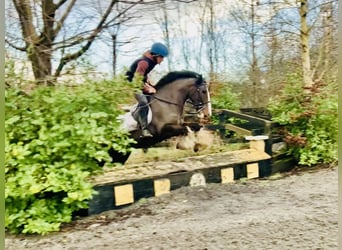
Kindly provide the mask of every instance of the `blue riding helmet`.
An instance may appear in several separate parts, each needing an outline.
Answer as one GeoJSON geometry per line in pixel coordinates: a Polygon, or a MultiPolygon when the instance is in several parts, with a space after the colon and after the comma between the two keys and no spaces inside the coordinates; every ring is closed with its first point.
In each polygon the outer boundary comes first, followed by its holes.
{"type": "Polygon", "coordinates": [[[150,51],[155,54],[159,55],[163,57],[167,57],[169,53],[168,49],[164,44],[160,43],[154,43],[152,46],[150,51]]]}

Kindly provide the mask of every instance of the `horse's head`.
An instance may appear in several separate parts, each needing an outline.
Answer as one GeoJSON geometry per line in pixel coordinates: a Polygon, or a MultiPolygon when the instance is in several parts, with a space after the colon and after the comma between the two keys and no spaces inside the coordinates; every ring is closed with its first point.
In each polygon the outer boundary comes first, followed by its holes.
{"type": "Polygon", "coordinates": [[[167,103],[171,105],[181,106],[183,107],[185,101],[189,102],[198,112],[202,112],[206,116],[210,116],[211,114],[210,97],[207,83],[201,75],[195,72],[189,71],[174,71],[169,73],[159,80],[159,82],[155,86],[157,93],[154,98],[162,102],[167,103]]]}
{"type": "Polygon", "coordinates": [[[195,109],[199,112],[202,112],[205,117],[211,116],[211,110],[210,95],[208,87],[208,85],[201,75],[198,75],[195,82],[193,87],[192,88],[189,92],[188,98],[188,102],[192,104],[195,109]]]}

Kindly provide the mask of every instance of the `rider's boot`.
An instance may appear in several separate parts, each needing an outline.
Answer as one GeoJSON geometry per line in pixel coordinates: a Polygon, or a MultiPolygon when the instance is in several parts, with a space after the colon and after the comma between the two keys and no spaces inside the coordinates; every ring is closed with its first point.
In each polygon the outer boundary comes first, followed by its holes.
{"type": "Polygon", "coordinates": [[[133,116],[137,121],[139,124],[141,128],[142,133],[142,137],[153,137],[153,136],[147,128],[148,126],[147,115],[148,117],[148,101],[147,97],[143,94],[139,93],[135,93],[135,97],[138,102],[138,106],[136,111],[133,112],[133,116]]]}
{"type": "Polygon", "coordinates": [[[141,127],[142,133],[142,137],[153,137],[153,136],[147,128],[148,126],[147,116],[148,112],[148,108],[146,107],[141,107],[138,111],[138,121],[141,127]]]}

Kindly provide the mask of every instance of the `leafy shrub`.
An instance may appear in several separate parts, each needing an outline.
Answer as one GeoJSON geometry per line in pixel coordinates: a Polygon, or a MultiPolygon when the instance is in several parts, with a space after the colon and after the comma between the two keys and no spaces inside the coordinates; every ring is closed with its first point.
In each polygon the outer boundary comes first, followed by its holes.
{"type": "Polygon", "coordinates": [[[18,87],[25,82],[27,82],[27,78],[26,80],[24,76],[25,74],[25,68],[24,66],[20,67],[20,65],[16,64],[15,61],[8,56],[6,56],[5,59],[4,69],[5,77],[5,86],[8,87],[10,86],[14,87],[18,87]]]}
{"type": "Polygon", "coordinates": [[[211,98],[212,106],[213,109],[224,109],[237,110],[240,106],[239,95],[233,92],[229,84],[225,83],[221,83],[219,88],[215,88],[217,89],[212,94],[211,98]]]}
{"type": "Polygon", "coordinates": [[[304,89],[298,75],[294,74],[289,77],[287,84],[281,94],[271,101],[269,108],[272,114],[273,120],[285,126],[284,135],[284,140],[288,143],[289,149],[288,153],[296,157],[301,165],[311,165],[319,163],[328,163],[337,160],[337,128],[338,124],[337,115],[337,87],[336,83],[325,84],[321,82],[317,82],[310,88],[304,89]]]}
{"type": "Polygon", "coordinates": [[[119,124],[116,118],[119,113],[118,104],[127,102],[131,98],[127,93],[131,93],[130,86],[119,80],[114,81],[90,82],[76,86],[37,87],[28,94],[14,88],[8,88],[5,92],[5,109],[6,113],[5,128],[5,151],[6,155],[5,178],[6,183],[5,194],[6,213],[5,218],[5,228],[12,233],[33,233],[44,234],[48,232],[58,230],[62,223],[71,221],[73,212],[86,207],[94,192],[88,178],[92,175],[102,171],[96,161],[111,161],[107,151],[111,147],[122,152],[130,150],[129,144],[134,141],[129,139],[127,133],[119,128],[119,124]]]}
{"type": "MultiPolygon", "coordinates": [[[[212,108],[215,109],[223,109],[236,110],[240,107],[239,95],[233,92],[230,85],[227,83],[219,82],[215,82],[215,86],[214,89],[211,89],[211,98],[212,108]]],[[[211,122],[214,124],[219,124],[220,120],[217,114],[214,113],[211,118],[211,122]]]]}

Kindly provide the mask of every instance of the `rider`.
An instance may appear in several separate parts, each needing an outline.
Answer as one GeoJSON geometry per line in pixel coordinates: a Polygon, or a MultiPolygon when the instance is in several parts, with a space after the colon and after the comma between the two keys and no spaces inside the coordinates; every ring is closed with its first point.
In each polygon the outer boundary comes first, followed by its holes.
{"type": "Polygon", "coordinates": [[[126,74],[128,81],[132,81],[136,74],[138,74],[143,77],[142,93],[136,93],[135,96],[138,102],[137,114],[137,120],[142,130],[142,137],[151,137],[153,136],[147,128],[148,124],[147,120],[148,110],[148,100],[146,96],[156,93],[156,90],[151,83],[149,79],[148,75],[155,66],[163,61],[164,57],[167,57],[169,53],[168,48],[164,44],[156,42],[152,45],[150,49],[144,53],[142,57],[134,61],[130,67],[126,74]]]}

